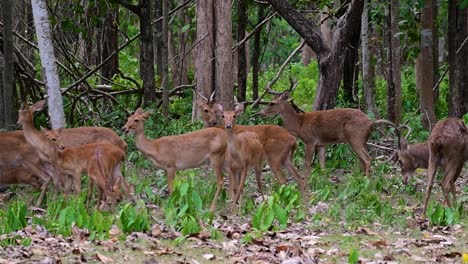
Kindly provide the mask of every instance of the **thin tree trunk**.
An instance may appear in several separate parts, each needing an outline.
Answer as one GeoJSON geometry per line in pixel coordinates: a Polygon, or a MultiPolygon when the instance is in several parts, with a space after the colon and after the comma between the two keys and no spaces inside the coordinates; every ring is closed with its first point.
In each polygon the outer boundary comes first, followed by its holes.
{"type": "Polygon", "coordinates": [[[143,83],[143,88],[144,92],[143,99],[144,105],[149,105],[154,102],[156,98],[155,85],[155,80],[154,75],[155,73],[153,57],[154,59],[153,41],[152,28],[151,24],[152,18],[152,0],[140,0],[141,4],[141,8],[139,8],[140,32],[141,30],[140,45],[140,73],[143,83]]]}
{"type": "MultiPolygon", "coordinates": [[[[161,20],[156,23],[155,22],[154,31],[154,41],[155,59],[154,59],[156,66],[156,73],[158,77],[158,83],[161,83],[161,81],[163,73],[163,65],[162,61],[163,55],[163,47],[162,49],[163,41],[163,21],[161,20]]],[[[159,17],[163,16],[163,9],[162,5],[163,5],[162,0],[156,0],[154,6],[155,4],[155,17],[159,17]]]]}
{"type": "MultiPolygon", "coordinates": [[[[118,7],[113,6],[108,10],[103,28],[103,42],[101,56],[100,55],[101,61],[107,57],[118,49],[118,27],[117,29],[118,21],[118,7]]],[[[101,69],[101,73],[104,78],[106,78],[102,80],[103,83],[108,83],[105,79],[112,79],[114,75],[118,74],[119,63],[118,54],[115,54],[101,69]]]]}
{"type": "Polygon", "coordinates": [[[15,112],[13,103],[14,101],[13,97],[14,91],[15,82],[14,71],[14,54],[13,31],[13,16],[12,11],[14,2],[9,0],[3,0],[2,5],[3,33],[3,53],[4,57],[3,74],[3,99],[1,111],[3,115],[3,119],[4,123],[0,124],[2,128],[3,126],[10,130],[13,129],[13,125],[15,124],[15,112]]]}
{"type": "Polygon", "coordinates": [[[432,0],[426,0],[425,5],[422,11],[421,24],[421,39],[420,68],[420,73],[422,74],[420,84],[420,104],[421,118],[424,128],[430,131],[436,122],[433,98],[434,100],[433,87],[435,82],[434,63],[433,41],[434,37],[434,22],[433,5],[432,0]]]}
{"type": "Polygon", "coordinates": [[[169,81],[168,58],[168,24],[169,16],[168,18],[169,4],[169,0],[163,0],[162,9],[163,16],[162,29],[163,32],[162,37],[162,55],[163,53],[162,61],[162,87],[163,91],[162,98],[162,113],[165,118],[169,118],[169,81]]]}
{"type": "Polygon", "coordinates": [[[47,97],[48,107],[48,111],[52,128],[54,129],[64,127],[65,123],[63,104],[61,95],[59,78],[56,67],[55,62],[56,61],[53,47],[50,23],[49,23],[46,3],[45,0],[31,0],[32,8],[38,43],[44,79],[46,86],[48,98],[47,97]]]}
{"type": "Polygon", "coordinates": [[[391,0],[391,42],[392,50],[391,48],[392,72],[392,77],[394,88],[394,121],[397,125],[401,122],[402,97],[401,84],[401,47],[399,35],[400,31],[399,26],[399,13],[400,15],[399,6],[399,0],[391,0]]]}
{"type": "Polygon", "coordinates": [[[215,0],[214,8],[215,12],[215,59],[215,88],[217,92],[216,99],[225,109],[233,109],[234,95],[233,91],[232,68],[232,8],[230,0],[215,0]]]}
{"type": "MultiPolygon", "coordinates": [[[[247,73],[247,66],[246,49],[246,45],[244,44],[237,49],[237,98],[240,102],[244,102],[246,99],[247,73]]],[[[237,40],[238,42],[244,39],[248,20],[247,12],[248,6],[248,0],[238,0],[238,12],[237,35],[237,40]]]]}
{"type": "MultiPolygon", "coordinates": [[[[259,78],[260,64],[261,42],[262,27],[263,28],[262,26],[254,35],[254,39],[252,59],[252,100],[257,100],[259,95],[259,78]]],[[[260,4],[258,4],[257,19],[257,26],[265,17],[264,10],[265,10],[264,6],[260,4]]]]}
{"type": "Polygon", "coordinates": [[[375,104],[374,92],[375,90],[375,68],[372,63],[372,56],[370,52],[369,43],[369,34],[368,11],[368,0],[364,0],[364,7],[362,17],[361,27],[362,41],[362,71],[363,87],[363,91],[368,111],[370,111],[376,119],[379,119],[380,117],[378,110],[375,104]]]}

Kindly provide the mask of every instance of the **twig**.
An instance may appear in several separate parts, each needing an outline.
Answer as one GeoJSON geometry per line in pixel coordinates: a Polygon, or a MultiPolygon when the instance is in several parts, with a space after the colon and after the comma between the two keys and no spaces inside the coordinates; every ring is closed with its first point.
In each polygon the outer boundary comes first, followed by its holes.
{"type": "Polygon", "coordinates": [[[277,11],[274,12],[263,20],[263,21],[256,25],[256,27],[246,36],[240,41],[234,45],[232,49],[232,53],[233,53],[241,46],[245,44],[245,42],[249,40],[261,27],[269,21],[275,16],[277,15],[277,11]]]}

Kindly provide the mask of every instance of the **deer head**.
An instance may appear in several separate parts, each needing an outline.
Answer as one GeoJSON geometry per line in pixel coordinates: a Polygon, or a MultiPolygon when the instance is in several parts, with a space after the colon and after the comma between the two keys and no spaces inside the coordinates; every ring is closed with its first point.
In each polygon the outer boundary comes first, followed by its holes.
{"type": "Polygon", "coordinates": [[[285,106],[289,103],[288,101],[290,97],[290,94],[288,90],[277,95],[268,103],[267,107],[262,110],[261,113],[262,116],[270,116],[279,114],[283,111],[285,106]]]}
{"type": "Polygon", "coordinates": [[[128,118],[127,122],[122,128],[123,132],[126,133],[133,133],[137,130],[139,129],[143,129],[143,124],[146,119],[151,115],[152,111],[153,110],[149,110],[145,112],[142,108],[138,108],[133,115],[128,118]]]}
{"type": "Polygon", "coordinates": [[[244,104],[242,103],[237,105],[233,111],[224,111],[223,107],[219,104],[215,104],[214,106],[215,108],[215,112],[220,115],[223,119],[224,123],[224,127],[227,129],[232,129],[235,125],[237,116],[243,112],[244,110],[244,104]]]}
{"type": "Polygon", "coordinates": [[[55,146],[58,151],[63,151],[65,148],[64,144],[60,141],[60,134],[62,133],[63,129],[61,128],[53,130],[48,130],[42,127],[41,126],[41,130],[42,132],[49,141],[55,146]]]}

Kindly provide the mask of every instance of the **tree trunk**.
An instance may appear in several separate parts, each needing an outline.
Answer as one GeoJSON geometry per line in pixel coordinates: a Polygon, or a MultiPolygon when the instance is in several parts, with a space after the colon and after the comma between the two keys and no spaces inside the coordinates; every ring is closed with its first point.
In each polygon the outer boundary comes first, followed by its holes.
{"type": "Polygon", "coordinates": [[[361,28],[362,42],[362,71],[363,87],[363,91],[366,103],[367,109],[373,114],[374,118],[379,119],[380,117],[378,110],[375,104],[374,94],[375,88],[375,68],[372,63],[372,56],[370,52],[369,43],[369,34],[368,7],[368,0],[364,0],[364,8],[362,16],[361,28]]]}
{"type": "Polygon", "coordinates": [[[399,35],[400,31],[399,26],[399,13],[400,15],[399,6],[399,0],[391,0],[391,34],[392,32],[391,40],[392,52],[391,56],[392,64],[392,76],[394,87],[394,122],[398,125],[401,121],[402,113],[402,104],[401,77],[401,47],[399,35]]]}
{"type": "Polygon", "coordinates": [[[195,65],[196,73],[196,88],[199,93],[206,98],[209,98],[214,89],[214,33],[214,27],[213,29],[214,21],[213,0],[206,0],[202,1],[198,1],[196,4],[197,30],[197,38],[196,43],[199,43],[196,47],[195,65]]]}
{"type": "Polygon", "coordinates": [[[420,106],[421,118],[424,128],[430,131],[434,125],[436,121],[433,98],[434,98],[433,91],[433,87],[435,82],[434,65],[434,54],[433,50],[434,28],[434,22],[433,5],[432,0],[426,0],[425,5],[422,11],[421,22],[421,40],[420,63],[420,73],[422,74],[420,84],[420,106]]]}
{"type": "MultiPolygon", "coordinates": [[[[107,57],[118,49],[118,7],[111,6],[108,11],[104,22],[103,31],[103,40],[101,56],[100,55],[101,61],[107,58],[107,57]]],[[[101,73],[104,78],[101,83],[109,83],[104,79],[112,79],[114,75],[118,74],[119,63],[118,54],[116,54],[106,63],[102,66],[101,73]]]]}
{"type": "Polygon", "coordinates": [[[3,88],[2,107],[0,110],[3,115],[2,121],[5,122],[0,124],[1,127],[5,127],[9,130],[13,129],[15,123],[15,119],[14,101],[13,97],[15,84],[14,69],[14,54],[13,31],[13,13],[12,13],[14,2],[9,0],[3,0],[2,5],[3,33],[3,53],[4,57],[3,72],[3,88]]]}
{"type": "Polygon", "coordinates": [[[457,6],[457,0],[449,0],[448,11],[448,34],[447,38],[448,42],[449,81],[449,96],[448,100],[449,110],[449,116],[456,117],[462,117],[468,110],[468,74],[466,69],[468,69],[468,63],[466,58],[468,57],[468,43],[465,43],[463,47],[461,46],[467,37],[468,36],[467,17],[468,9],[462,9],[457,6]]]}
{"type": "Polygon", "coordinates": [[[153,41],[152,28],[151,24],[152,20],[152,0],[140,0],[141,8],[139,8],[140,32],[141,30],[140,45],[140,75],[142,79],[143,83],[143,88],[144,92],[143,99],[144,105],[147,106],[154,102],[156,98],[155,87],[155,80],[154,76],[155,72],[153,58],[154,58],[153,41]]]}
{"type": "Polygon", "coordinates": [[[163,91],[162,98],[162,111],[163,115],[166,119],[169,118],[169,80],[168,57],[168,24],[169,16],[168,18],[169,4],[169,0],[162,0],[162,11],[163,15],[162,30],[162,55],[163,53],[162,62],[162,87],[163,91]]]}
{"type": "Polygon", "coordinates": [[[279,13],[299,34],[312,49],[315,53],[319,64],[320,76],[317,88],[317,94],[313,106],[313,110],[329,109],[334,107],[336,103],[336,98],[343,71],[344,54],[347,46],[356,30],[360,30],[360,24],[363,5],[363,0],[352,0],[349,4],[345,13],[337,22],[335,34],[330,49],[325,42],[324,38],[317,25],[313,22],[305,17],[290,5],[287,0],[267,0],[279,13]]]}
{"type": "MultiPolygon", "coordinates": [[[[247,68],[246,45],[244,44],[239,46],[237,50],[237,98],[240,102],[244,102],[246,99],[247,74],[247,68]]],[[[237,35],[237,40],[238,42],[244,39],[248,20],[247,12],[248,6],[248,0],[238,0],[238,12],[237,35]]]]}
{"type": "MultiPolygon", "coordinates": [[[[351,37],[349,45],[347,45],[346,53],[344,61],[343,78],[343,84],[344,100],[349,103],[350,103],[352,107],[355,107],[358,102],[356,97],[357,91],[357,87],[358,67],[357,67],[359,60],[358,48],[360,39],[360,31],[354,31],[351,37]]],[[[349,2],[349,0],[341,0],[341,4],[344,4],[344,2],[349,2]]]]}
{"type": "MultiPolygon", "coordinates": [[[[253,51],[252,58],[252,100],[257,100],[259,95],[258,91],[259,89],[259,78],[260,64],[261,42],[261,35],[263,26],[256,31],[258,32],[255,32],[254,37],[253,51]]],[[[257,25],[266,18],[265,17],[264,11],[265,9],[263,5],[259,4],[258,3],[257,20],[257,25]]]]}
{"type": "Polygon", "coordinates": [[[42,66],[44,79],[46,86],[48,98],[47,97],[48,111],[52,128],[54,129],[64,127],[65,123],[63,104],[61,95],[59,78],[56,67],[55,62],[56,61],[54,53],[50,24],[48,18],[47,8],[45,0],[31,0],[34,21],[42,66]]]}
{"type": "MultiPolygon", "coordinates": [[[[155,56],[154,60],[156,65],[156,73],[158,77],[158,83],[161,83],[161,81],[163,73],[163,65],[162,61],[163,55],[163,47],[162,49],[163,41],[163,21],[161,20],[156,23],[155,22],[154,31],[154,46],[155,56]]],[[[155,13],[155,17],[158,18],[163,16],[163,12],[162,1],[164,0],[156,0],[154,5],[155,13]]]]}
{"type": "Polygon", "coordinates": [[[221,104],[226,109],[233,109],[233,100],[234,96],[233,91],[232,68],[232,9],[230,0],[215,0],[214,8],[215,12],[215,80],[215,88],[217,93],[216,98],[217,102],[221,104]]]}
{"type": "Polygon", "coordinates": [[[4,90],[3,73],[4,61],[3,50],[0,50],[0,128],[4,128],[5,126],[5,119],[4,100],[4,90]]]}

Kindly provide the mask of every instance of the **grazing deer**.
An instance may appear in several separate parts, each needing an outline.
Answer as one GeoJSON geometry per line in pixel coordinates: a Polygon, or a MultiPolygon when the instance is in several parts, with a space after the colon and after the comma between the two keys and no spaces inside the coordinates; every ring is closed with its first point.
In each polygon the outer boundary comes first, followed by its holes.
{"type": "MultiPolygon", "coordinates": [[[[285,128],[275,125],[251,125],[253,126],[236,125],[233,130],[235,134],[246,132],[253,132],[257,135],[263,148],[263,158],[266,160],[275,176],[280,184],[284,184],[286,180],[281,169],[285,168],[294,178],[297,182],[301,190],[303,191],[307,183],[306,179],[303,179],[293,164],[292,160],[297,146],[296,138],[285,128]]],[[[206,127],[218,126],[217,115],[215,108],[215,104],[211,99],[206,102],[197,101],[196,103],[201,112],[201,117],[206,127]]]]}
{"type": "Polygon", "coordinates": [[[14,168],[6,167],[1,167],[0,170],[0,184],[4,185],[19,184],[27,184],[32,186],[37,189],[41,188],[42,184],[42,182],[40,178],[21,167],[12,167],[14,168]]]}
{"type": "Polygon", "coordinates": [[[394,127],[398,140],[397,149],[396,151],[389,160],[393,160],[397,161],[400,167],[403,179],[403,183],[406,185],[411,178],[415,171],[419,168],[428,168],[429,152],[428,142],[417,143],[415,144],[408,144],[408,137],[411,132],[411,128],[406,125],[402,126],[398,126],[392,122],[385,120],[379,120],[375,122],[384,123],[394,127]],[[405,127],[409,130],[403,138],[400,128],[405,127]]]}
{"type": "Polygon", "coordinates": [[[222,105],[219,104],[215,104],[215,109],[222,117],[224,122],[224,126],[227,136],[227,147],[225,159],[227,163],[227,167],[230,177],[231,192],[233,199],[235,205],[242,196],[245,180],[249,169],[254,168],[258,188],[263,198],[263,192],[261,183],[262,163],[262,158],[263,148],[257,135],[252,132],[244,132],[236,134],[234,132],[236,125],[236,117],[243,112],[244,108],[243,103],[236,106],[234,111],[224,111],[222,105]]]}
{"type": "MultiPolygon", "coordinates": [[[[67,194],[70,190],[72,183],[68,178],[62,177],[54,170],[56,162],[57,155],[54,150],[54,148],[43,134],[35,128],[33,121],[33,112],[43,109],[44,105],[44,101],[40,101],[30,106],[26,104],[22,103],[18,117],[18,123],[22,124],[23,130],[21,136],[28,144],[36,150],[38,158],[45,164],[47,164],[48,173],[54,181],[54,185],[58,188],[61,184],[67,194]]],[[[69,147],[74,146],[80,146],[84,144],[95,142],[108,142],[116,148],[122,149],[123,153],[127,144],[110,129],[97,127],[80,127],[82,128],[61,129],[55,131],[53,142],[62,142],[63,146],[69,147]]],[[[81,174],[80,177],[76,177],[77,182],[73,183],[75,187],[75,192],[81,191],[81,174]]],[[[125,186],[126,182],[122,182],[124,189],[129,189],[128,185],[125,186]]],[[[92,193],[92,184],[89,188],[89,193],[92,193]]],[[[50,179],[45,182],[45,190],[50,179]]],[[[38,204],[43,200],[40,197],[38,204]]]]}
{"type": "Polygon", "coordinates": [[[311,163],[314,157],[316,147],[319,151],[319,161],[322,168],[325,168],[325,147],[330,144],[344,143],[349,144],[358,157],[362,168],[366,175],[370,176],[371,159],[366,150],[365,145],[374,126],[374,124],[361,110],[345,108],[302,113],[297,113],[287,100],[290,98],[288,90],[278,94],[267,106],[261,113],[262,116],[281,115],[282,119],[289,131],[300,138],[305,143],[305,174],[309,175],[312,169],[311,163]]]}
{"type": "Polygon", "coordinates": [[[428,143],[429,147],[429,158],[428,175],[429,181],[426,192],[424,203],[423,215],[426,212],[428,201],[430,197],[434,179],[438,167],[442,167],[444,173],[441,184],[444,195],[446,205],[450,207],[452,203],[449,198],[449,194],[450,192],[454,203],[456,199],[456,193],[455,182],[459,176],[466,160],[468,160],[468,127],[464,124],[462,120],[455,118],[448,118],[438,122],[434,127],[429,137],[428,143]]]}
{"type": "Polygon", "coordinates": [[[226,149],[226,134],[222,129],[216,128],[208,128],[180,135],[172,136],[167,136],[152,140],[148,139],[144,134],[144,121],[150,116],[151,111],[144,112],[142,108],[138,108],[134,114],[129,117],[124,127],[122,128],[125,133],[133,133],[135,137],[136,148],[157,167],[165,170],[168,181],[169,192],[172,193],[173,189],[173,181],[177,170],[195,168],[210,160],[217,177],[217,188],[210,210],[214,210],[216,202],[222,188],[223,182],[223,175],[222,170],[223,168],[224,156],[226,149]]]}

